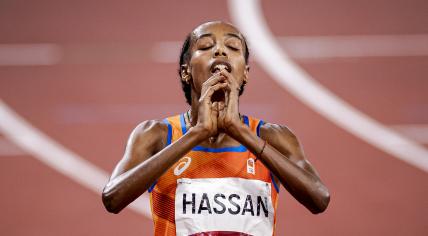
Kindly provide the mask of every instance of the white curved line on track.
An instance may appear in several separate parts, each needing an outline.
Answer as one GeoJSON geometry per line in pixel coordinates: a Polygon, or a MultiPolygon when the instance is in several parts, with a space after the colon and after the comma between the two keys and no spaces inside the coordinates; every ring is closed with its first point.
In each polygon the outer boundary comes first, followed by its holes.
{"type": "Polygon", "coordinates": [[[311,108],[340,127],[361,139],[383,151],[428,173],[428,150],[422,146],[410,140],[363,113],[344,101],[322,86],[308,74],[290,60],[288,56],[284,53],[272,34],[269,30],[261,10],[260,1],[256,0],[229,0],[230,15],[233,21],[238,27],[247,37],[255,56],[256,61],[266,70],[269,75],[283,87],[311,108]]]}
{"type": "MultiPolygon", "coordinates": [[[[107,182],[109,177],[107,173],[86,160],[66,148],[60,144],[56,142],[26,121],[5,104],[1,99],[0,101],[0,132],[7,138],[23,150],[40,161],[83,186],[99,195],[101,200],[101,193],[104,186],[107,182]]],[[[151,214],[148,196],[145,194],[129,205],[131,209],[151,219],[151,214]]]]}

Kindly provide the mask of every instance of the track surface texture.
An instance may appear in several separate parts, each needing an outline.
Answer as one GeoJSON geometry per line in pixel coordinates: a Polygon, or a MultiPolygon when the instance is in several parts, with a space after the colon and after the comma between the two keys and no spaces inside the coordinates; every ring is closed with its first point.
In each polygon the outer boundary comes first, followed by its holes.
{"type": "MultiPolygon", "coordinates": [[[[179,42],[197,25],[208,20],[223,20],[235,23],[228,1],[82,1],[42,1],[2,0],[0,6],[0,98],[5,106],[49,138],[108,175],[122,155],[128,135],[137,124],[148,119],[162,118],[188,110],[176,72],[179,42]]],[[[422,41],[419,52],[427,49],[428,2],[414,0],[328,1],[287,0],[283,1],[262,1],[260,5],[266,24],[287,55],[303,70],[332,93],[364,114],[426,149],[428,141],[421,138],[428,136],[428,54],[407,52],[393,47],[376,55],[376,47],[367,54],[356,55],[345,50],[364,50],[372,41],[349,46],[339,55],[325,49],[324,55],[305,50],[304,39],[326,39],[390,36],[394,39],[402,36],[419,35],[422,41]]],[[[295,200],[281,187],[278,212],[277,235],[299,236],[320,235],[384,235],[391,236],[406,235],[421,236],[428,235],[428,173],[383,151],[339,126],[307,105],[274,80],[252,53],[250,81],[240,102],[243,113],[288,126],[295,132],[303,144],[307,157],[317,169],[331,193],[330,207],[321,215],[313,215],[295,200]]],[[[36,155],[17,142],[2,128],[0,132],[0,190],[1,198],[0,235],[153,235],[152,220],[144,215],[131,209],[126,209],[117,215],[106,213],[101,201],[101,194],[40,161],[36,155]]],[[[380,46],[391,42],[383,37],[380,46]]],[[[0,113],[1,122],[6,122],[5,114],[0,113]]],[[[394,44],[405,48],[405,42],[394,44]]]]}

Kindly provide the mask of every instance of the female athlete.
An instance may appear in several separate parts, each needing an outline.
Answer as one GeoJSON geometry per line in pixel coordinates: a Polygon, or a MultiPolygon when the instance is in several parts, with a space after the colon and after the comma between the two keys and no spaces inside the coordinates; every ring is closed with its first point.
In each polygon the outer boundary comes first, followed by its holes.
{"type": "Polygon", "coordinates": [[[103,203],[108,211],[114,213],[119,212],[146,191],[150,193],[155,235],[274,235],[279,187],[281,183],[290,194],[314,214],[323,212],[329,204],[330,195],[314,167],[307,160],[296,136],[285,126],[265,122],[239,113],[239,97],[249,80],[248,49],[246,41],[242,34],[232,25],[224,22],[208,22],[197,27],[188,36],[182,48],[179,72],[185,96],[191,107],[189,111],[182,114],[170,117],[162,121],[152,120],[146,121],[137,126],[130,136],[123,159],[118,163],[102,193],[103,203]]]}

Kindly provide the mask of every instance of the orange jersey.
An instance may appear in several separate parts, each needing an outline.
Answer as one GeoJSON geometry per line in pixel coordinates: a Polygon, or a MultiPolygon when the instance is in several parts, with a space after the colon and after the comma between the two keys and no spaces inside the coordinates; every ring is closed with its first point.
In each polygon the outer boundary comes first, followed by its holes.
{"type": "MultiPolygon", "coordinates": [[[[255,161],[255,156],[242,145],[233,147],[211,148],[196,146],[169,169],[149,188],[155,235],[243,235],[273,235],[275,229],[278,188],[273,180],[273,174],[259,161],[255,161]]],[[[183,114],[164,119],[168,127],[168,145],[178,139],[187,132],[183,114]]],[[[243,116],[244,123],[254,132],[258,135],[260,127],[263,121],[249,117],[243,116]]]]}

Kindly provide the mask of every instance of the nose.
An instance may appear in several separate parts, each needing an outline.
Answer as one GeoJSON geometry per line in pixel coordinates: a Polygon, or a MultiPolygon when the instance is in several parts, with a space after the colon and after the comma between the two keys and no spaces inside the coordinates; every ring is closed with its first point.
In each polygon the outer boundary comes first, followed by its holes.
{"type": "Polygon", "coordinates": [[[227,54],[223,46],[219,45],[217,45],[215,49],[214,56],[215,57],[227,57],[227,54]]]}

